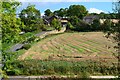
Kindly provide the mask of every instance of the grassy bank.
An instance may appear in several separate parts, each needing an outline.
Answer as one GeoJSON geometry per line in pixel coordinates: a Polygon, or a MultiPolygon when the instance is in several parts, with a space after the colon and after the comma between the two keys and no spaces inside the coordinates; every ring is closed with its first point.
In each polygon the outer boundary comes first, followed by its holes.
{"type": "Polygon", "coordinates": [[[117,65],[115,64],[110,65],[110,66],[107,64],[101,63],[103,62],[92,61],[88,60],[90,61],[81,61],[77,62],[65,61],[49,61],[33,60],[26,60],[22,61],[15,61],[12,63],[10,63],[15,65],[13,65],[14,69],[12,71],[8,71],[7,74],[10,75],[61,75],[76,76],[74,75],[81,77],[87,77],[91,75],[116,75],[118,74],[117,65]]]}

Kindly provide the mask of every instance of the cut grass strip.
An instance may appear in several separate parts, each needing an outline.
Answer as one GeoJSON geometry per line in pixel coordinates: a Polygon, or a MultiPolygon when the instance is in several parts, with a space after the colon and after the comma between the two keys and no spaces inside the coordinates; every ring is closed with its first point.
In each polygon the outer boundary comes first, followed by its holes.
{"type": "Polygon", "coordinates": [[[83,53],[84,51],[84,49],[83,48],[79,48],[79,47],[69,44],[67,45],[75,49],[76,49],[80,52],[83,53]]]}
{"type": "MultiPolygon", "coordinates": [[[[85,40],[83,41],[84,40],[80,40],[76,39],[76,41],[81,42],[83,44],[87,44],[91,47],[88,49],[90,49],[94,52],[100,52],[101,50],[105,52],[109,51],[109,50],[106,49],[99,45],[99,46],[96,44],[94,44],[90,42],[85,42],[85,40]],[[96,48],[98,49],[95,49],[96,48]],[[107,50],[108,51],[106,51],[106,50],[107,50]]],[[[82,45],[81,44],[81,46],[82,46],[82,45]]]]}

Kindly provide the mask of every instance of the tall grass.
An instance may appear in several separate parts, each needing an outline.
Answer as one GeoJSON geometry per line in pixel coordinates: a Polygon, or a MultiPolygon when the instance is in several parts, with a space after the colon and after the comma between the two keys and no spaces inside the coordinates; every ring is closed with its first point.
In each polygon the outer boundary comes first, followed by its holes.
{"type": "MultiPolygon", "coordinates": [[[[101,62],[88,61],[71,62],[65,61],[49,61],[33,60],[28,60],[24,61],[15,61],[12,63],[14,68],[17,70],[17,69],[20,70],[19,76],[20,75],[54,75],[52,74],[57,75],[55,74],[62,75],[78,75],[82,77],[85,76],[83,77],[90,75],[94,75],[98,74],[105,75],[116,75],[118,74],[117,67],[115,66],[118,66],[114,64],[114,65],[107,66],[106,64],[102,64],[101,62]]],[[[12,72],[8,72],[8,75],[16,75],[16,74],[12,72]]]]}

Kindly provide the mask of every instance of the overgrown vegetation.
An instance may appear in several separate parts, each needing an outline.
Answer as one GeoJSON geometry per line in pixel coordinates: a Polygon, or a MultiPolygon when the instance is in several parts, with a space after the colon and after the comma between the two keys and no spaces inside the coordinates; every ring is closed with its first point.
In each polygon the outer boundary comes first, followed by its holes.
{"type": "MultiPolygon", "coordinates": [[[[111,34],[113,34],[112,39],[113,37],[115,44],[116,42],[116,46],[113,47],[116,48],[117,54],[115,54],[115,56],[118,60],[118,63],[117,70],[120,71],[120,4],[120,0],[119,0],[116,2],[115,3],[113,6],[114,6],[113,9],[114,13],[118,15],[117,16],[118,20],[119,18],[118,23],[114,24],[116,23],[112,23],[108,20],[106,23],[106,27],[110,28],[109,29],[105,29],[105,31],[103,32],[107,33],[107,38],[109,38],[111,34]]],[[[118,75],[120,79],[120,72],[119,71],[118,75]]]]}
{"type": "Polygon", "coordinates": [[[51,23],[51,26],[55,28],[56,30],[60,31],[62,27],[62,26],[59,20],[55,19],[53,19],[51,23]]]}
{"type": "Polygon", "coordinates": [[[10,65],[15,64],[13,65],[14,69],[14,70],[7,71],[7,74],[10,75],[50,75],[54,74],[59,75],[76,75],[82,77],[86,75],[87,78],[88,76],[89,75],[117,75],[118,73],[117,66],[115,64],[111,64],[111,66],[107,66],[107,64],[103,64],[102,62],[92,61],[88,60],[90,61],[83,61],[75,62],[59,61],[49,61],[33,60],[25,60],[23,61],[15,61],[9,64],[12,64],[10,65]]]}

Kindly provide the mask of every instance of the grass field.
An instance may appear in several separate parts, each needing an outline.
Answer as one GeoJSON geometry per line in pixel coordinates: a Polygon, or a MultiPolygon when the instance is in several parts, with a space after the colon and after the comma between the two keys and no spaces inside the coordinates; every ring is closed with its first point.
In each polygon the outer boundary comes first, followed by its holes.
{"type": "Polygon", "coordinates": [[[117,61],[117,59],[112,55],[115,53],[115,49],[113,47],[115,44],[111,41],[104,37],[104,34],[101,32],[78,32],[80,33],[75,32],[73,33],[66,33],[52,36],[44,39],[37,43],[33,45],[30,49],[20,56],[19,55],[19,60],[28,60],[32,59],[43,60],[56,60],[73,61],[80,61],[91,60],[104,62],[111,63],[116,63],[117,61]]]}

